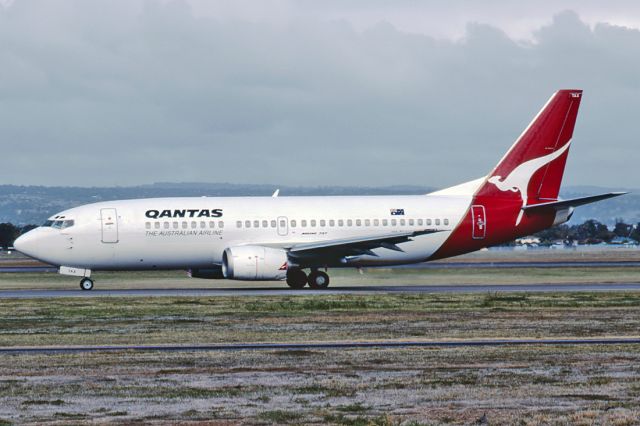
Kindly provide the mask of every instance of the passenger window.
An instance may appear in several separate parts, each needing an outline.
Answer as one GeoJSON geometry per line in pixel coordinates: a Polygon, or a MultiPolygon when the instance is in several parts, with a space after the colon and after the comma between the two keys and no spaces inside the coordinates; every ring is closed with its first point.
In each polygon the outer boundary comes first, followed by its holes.
{"type": "Polygon", "coordinates": [[[188,223],[185,221],[182,222],[182,227],[183,229],[187,229],[188,227],[188,223]]]}
{"type": "Polygon", "coordinates": [[[370,219],[365,219],[365,226],[370,226],[371,224],[371,223],[370,219]]]}
{"type": "Polygon", "coordinates": [[[264,228],[268,228],[268,222],[267,220],[263,220],[262,223],[262,227],[264,228]]]}
{"type": "Polygon", "coordinates": [[[236,227],[238,228],[242,228],[242,221],[237,221],[236,223],[236,227]]]}
{"type": "Polygon", "coordinates": [[[179,227],[179,223],[177,222],[173,222],[173,227],[174,229],[178,229],[179,227]]]}
{"type": "Polygon", "coordinates": [[[400,224],[401,226],[405,226],[406,222],[405,219],[400,219],[400,224]]]}
{"type": "Polygon", "coordinates": [[[388,221],[387,219],[383,219],[382,221],[382,225],[384,226],[388,226],[388,221]]]}
{"type": "Polygon", "coordinates": [[[361,219],[357,219],[356,222],[356,226],[362,226],[362,222],[361,219]]]}
{"type": "Polygon", "coordinates": [[[156,229],[160,229],[160,224],[159,222],[155,222],[154,224],[154,228],[156,229]]]}
{"type": "Polygon", "coordinates": [[[379,219],[374,219],[373,222],[374,226],[379,226],[380,222],[379,219]]]}
{"type": "Polygon", "coordinates": [[[200,227],[202,228],[206,228],[206,222],[202,221],[200,223],[200,227]]]}
{"type": "Polygon", "coordinates": [[[307,225],[307,221],[305,220],[301,220],[301,225],[302,227],[306,227],[307,225]]]}
{"type": "Polygon", "coordinates": [[[280,227],[282,228],[286,228],[286,221],[284,220],[280,220],[280,227]]]}
{"type": "Polygon", "coordinates": [[[338,226],[340,227],[344,226],[344,222],[341,218],[339,221],[338,219],[338,226]]]}
{"type": "Polygon", "coordinates": [[[397,220],[395,219],[391,219],[391,224],[392,226],[396,226],[397,224],[397,220]]]}
{"type": "Polygon", "coordinates": [[[352,219],[348,219],[347,222],[347,226],[351,227],[352,225],[353,227],[353,221],[352,219]]]}
{"type": "Polygon", "coordinates": [[[215,228],[215,223],[214,221],[210,221],[209,224],[209,228],[215,228]]]}
{"type": "Polygon", "coordinates": [[[145,224],[146,229],[151,229],[151,223],[147,222],[145,224]]]}
{"type": "Polygon", "coordinates": [[[435,225],[438,226],[440,225],[440,219],[435,219],[435,225]]]}
{"type": "Polygon", "coordinates": [[[320,225],[321,227],[325,227],[326,225],[326,221],[324,220],[320,220],[320,225]]]}
{"type": "Polygon", "coordinates": [[[449,219],[444,219],[444,225],[449,225],[449,219]]]}
{"type": "Polygon", "coordinates": [[[245,228],[250,228],[251,226],[251,221],[247,220],[245,222],[245,228]]]}
{"type": "Polygon", "coordinates": [[[418,226],[422,226],[423,224],[423,219],[418,219],[417,222],[418,226]]]}
{"type": "Polygon", "coordinates": [[[169,229],[170,227],[170,223],[168,222],[164,222],[163,225],[164,229],[169,229]]]}
{"type": "Polygon", "coordinates": [[[426,219],[426,224],[429,226],[431,226],[432,222],[431,219],[426,219]]]}
{"type": "Polygon", "coordinates": [[[271,220],[271,226],[272,228],[276,228],[276,220],[271,220]]]}
{"type": "Polygon", "coordinates": [[[296,227],[296,220],[291,220],[290,222],[290,226],[292,227],[296,227]]]}
{"type": "Polygon", "coordinates": [[[311,220],[310,222],[310,226],[312,227],[316,227],[316,220],[311,220]]]}
{"type": "Polygon", "coordinates": [[[254,228],[259,228],[260,226],[260,221],[256,220],[253,223],[254,228]]]}
{"type": "Polygon", "coordinates": [[[329,225],[330,227],[334,227],[335,225],[335,220],[329,220],[329,225]]]}
{"type": "Polygon", "coordinates": [[[409,226],[414,226],[415,222],[414,219],[409,219],[409,226]]]}
{"type": "Polygon", "coordinates": [[[193,229],[197,228],[197,222],[193,221],[191,223],[191,228],[195,228],[193,229]]]}
{"type": "Polygon", "coordinates": [[[219,221],[218,226],[218,227],[222,229],[223,227],[224,229],[224,221],[219,221]]]}

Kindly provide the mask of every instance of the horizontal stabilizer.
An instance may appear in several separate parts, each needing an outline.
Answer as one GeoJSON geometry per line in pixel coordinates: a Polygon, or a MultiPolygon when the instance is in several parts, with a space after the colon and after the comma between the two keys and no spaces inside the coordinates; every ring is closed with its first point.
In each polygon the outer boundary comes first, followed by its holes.
{"type": "Polygon", "coordinates": [[[593,196],[583,197],[566,200],[562,200],[526,206],[522,207],[522,210],[528,213],[533,212],[538,210],[549,209],[561,210],[562,209],[572,207],[576,207],[611,198],[626,194],[628,192],[612,192],[593,196]]]}

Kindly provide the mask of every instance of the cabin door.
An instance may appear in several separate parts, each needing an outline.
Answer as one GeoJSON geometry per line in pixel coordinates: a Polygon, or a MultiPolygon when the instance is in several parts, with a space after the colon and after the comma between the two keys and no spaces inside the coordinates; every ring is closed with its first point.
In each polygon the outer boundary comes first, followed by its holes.
{"type": "Polygon", "coordinates": [[[116,243],[119,241],[118,234],[118,227],[117,212],[115,208],[105,208],[101,210],[102,243],[116,243]]]}
{"type": "Polygon", "coordinates": [[[485,209],[483,205],[473,205],[471,209],[472,221],[472,239],[484,239],[486,235],[486,218],[485,209]]]}

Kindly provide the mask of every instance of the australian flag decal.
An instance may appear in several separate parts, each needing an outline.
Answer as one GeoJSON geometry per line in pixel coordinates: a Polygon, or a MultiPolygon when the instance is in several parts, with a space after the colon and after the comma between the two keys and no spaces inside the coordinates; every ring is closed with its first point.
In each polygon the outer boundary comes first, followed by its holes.
{"type": "Polygon", "coordinates": [[[404,209],[391,209],[390,212],[392,216],[405,215],[404,209]]]}

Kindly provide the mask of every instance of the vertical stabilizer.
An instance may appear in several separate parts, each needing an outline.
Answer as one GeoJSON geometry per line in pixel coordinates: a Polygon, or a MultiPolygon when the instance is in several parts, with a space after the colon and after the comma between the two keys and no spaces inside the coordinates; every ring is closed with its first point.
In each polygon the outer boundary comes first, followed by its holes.
{"type": "MultiPolygon", "coordinates": [[[[478,192],[477,196],[520,197],[522,201],[522,206],[557,200],[559,191],[582,94],[582,90],[559,90],[549,100],[490,174],[485,183],[478,192]]],[[[517,220],[518,224],[522,216],[521,210],[517,220]]]]}

